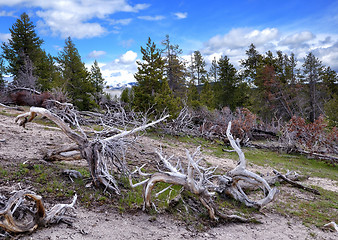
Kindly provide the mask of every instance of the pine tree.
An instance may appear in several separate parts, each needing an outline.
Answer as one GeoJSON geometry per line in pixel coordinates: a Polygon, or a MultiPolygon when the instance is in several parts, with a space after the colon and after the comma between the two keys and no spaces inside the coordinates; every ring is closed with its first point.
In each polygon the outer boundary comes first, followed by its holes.
{"type": "Polygon", "coordinates": [[[244,104],[245,98],[246,98],[245,85],[237,75],[237,71],[233,65],[230,62],[229,58],[226,56],[222,56],[218,61],[218,80],[214,86],[216,105],[221,108],[227,106],[233,111],[238,107],[244,104]]]}
{"type": "MultiPolygon", "coordinates": [[[[8,41],[8,43],[3,43],[1,47],[3,51],[2,57],[8,62],[7,72],[14,76],[14,79],[18,77],[19,71],[22,73],[23,70],[32,64],[33,75],[36,77],[35,70],[36,64],[39,58],[41,50],[41,46],[43,42],[37,35],[35,31],[35,26],[32,22],[27,14],[23,13],[10,29],[11,37],[8,41]]],[[[31,85],[30,83],[24,85],[31,85]]]]}
{"type": "Polygon", "coordinates": [[[5,69],[4,63],[3,59],[0,59],[0,92],[4,90],[5,89],[5,85],[6,83],[4,79],[5,69]]]}
{"type": "Polygon", "coordinates": [[[105,81],[102,75],[100,67],[98,65],[98,61],[97,63],[96,59],[91,67],[90,78],[92,83],[94,87],[94,93],[93,93],[97,103],[98,101],[99,103],[100,97],[103,93],[104,85],[105,85],[105,81]]]}
{"type": "Polygon", "coordinates": [[[23,51],[19,53],[20,60],[21,59],[22,59],[22,63],[20,66],[16,76],[15,77],[13,81],[13,85],[16,86],[31,88],[35,88],[37,79],[34,75],[34,72],[35,68],[33,63],[29,57],[30,56],[26,55],[23,51]]]}
{"type": "Polygon", "coordinates": [[[165,65],[165,61],[161,56],[161,52],[156,46],[154,42],[153,43],[149,37],[145,48],[141,47],[142,58],[142,62],[137,61],[138,67],[138,71],[134,76],[138,83],[138,85],[134,87],[134,95],[133,104],[134,108],[140,111],[146,111],[150,109],[150,108],[154,108],[157,114],[160,114],[164,109],[165,105],[167,109],[172,115],[176,114],[176,110],[178,103],[177,99],[173,95],[166,78],[164,74],[165,65]]]}
{"type": "Polygon", "coordinates": [[[206,64],[200,51],[194,51],[192,59],[191,67],[192,73],[191,73],[192,75],[191,77],[193,80],[197,80],[197,85],[199,85],[206,79],[206,75],[207,71],[205,69],[206,64]]]}
{"type": "Polygon", "coordinates": [[[309,121],[314,122],[320,114],[319,112],[318,103],[319,98],[318,91],[317,87],[318,88],[317,84],[321,81],[321,74],[323,66],[322,67],[321,61],[317,58],[311,52],[304,58],[303,71],[305,77],[305,81],[307,82],[309,87],[308,96],[310,108],[309,113],[309,121]]]}
{"type": "Polygon", "coordinates": [[[81,110],[88,110],[94,107],[95,103],[91,95],[95,92],[95,88],[90,80],[88,71],[86,70],[85,65],[82,61],[77,49],[72,41],[70,37],[66,39],[65,44],[63,51],[61,51],[56,59],[58,63],[62,79],[66,89],[74,104],[76,106],[81,110]]]}
{"type": "Polygon", "coordinates": [[[218,77],[217,73],[218,69],[217,61],[215,57],[214,57],[213,61],[212,59],[211,67],[210,67],[208,76],[209,76],[211,82],[216,82],[218,77]]]}
{"type": "Polygon", "coordinates": [[[145,48],[141,47],[142,58],[143,62],[137,61],[138,67],[138,71],[134,76],[138,83],[138,85],[134,87],[134,91],[135,95],[134,102],[136,109],[143,111],[147,110],[155,105],[155,96],[158,91],[161,87],[161,83],[165,80],[164,73],[164,65],[165,63],[161,56],[160,51],[156,47],[155,43],[149,38],[145,48]]]}
{"type": "Polygon", "coordinates": [[[323,72],[324,93],[325,91],[326,95],[324,108],[325,108],[325,113],[328,118],[329,122],[331,126],[338,126],[338,83],[337,85],[338,80],[338,76],[337,72],[328,67],[327,66],[323,72]]]}
{"type": "Polygon", "coordinates": [[[176,97],[183,97],[185,93],[186,86],[185,79],[186,75],[186,71],[185,66],[182,60],[180,60],[179,55],[182,54],[182,51],[177,44],[175,45],[171,44],[170,40],[169,35],[166,35],[166,39],[162,42],[162,46],[163,44],[165,48],[162,53],[163,53],[165,61],[165,74],[170,88],[176,97]]]}
{"type": "Polygon", "coordinates": [[[246,80],[247,82],[251,83],[255,83],[257,72],[262,62],[262,57],[256,49],[255,45],[253,44],[252,43],[249,47],[249,50],[246,51],[247,59],[243,60],[240,61],[241,66],[244,70],[243,76],[246,80]]]}
{"type": "Polygon", "coordinates": [[[191,80],[188,85],[187,96],[187,102],[188,106],[193,107],[191,108],[197,109],[201,107],[202,105],[200,101],[200,95],[198,91],[197,86],[195,84],[194,80],[191,80]]]}
{"type": "Polygon", "coordinates": [[[215,97],[214,92],[211,85],[208,80],[206,80],[203,82],[203,86],[200,95],[200,101],[203,105],[208,107],[210,109],[214,109],[215,107],[215,97]]]}
{"type": "Polygon", "coordinates": [[[60,79],[60,75],[54,63],[54,57],[49,54],[48,54],[43,50],[41,50],[40,55],[40,57],[36,64],[37,82],[36,80],[38,87],[42,91],[50,91],[52,88],[57,87],[61,85],[60,79]]]}

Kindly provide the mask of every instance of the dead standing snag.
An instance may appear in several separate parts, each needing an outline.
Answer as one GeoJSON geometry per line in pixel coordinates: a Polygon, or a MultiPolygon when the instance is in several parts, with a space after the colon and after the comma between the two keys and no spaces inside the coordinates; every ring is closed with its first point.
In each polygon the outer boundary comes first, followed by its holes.
{"type": "Polygon", "coordinates": [[[111,171],[123,172],[127,172],[127,167],[124,161],[118,157],[117,152],[123,150],[126,144],[126,137],[132,134],[136,133],[156,124],[166,119],[170,115],[167,115],[157,120],[147,124],[144,124],[138,127],[128,131],[126,130],[107,138],[90,140],[79,125],[75,116],[75,124],[77,131],[72,129],[57,115],[46,109],[38,107],[31,107],[29,112],[24,113],[17,116],[15,121],[24,126],[24,124],[31,121],[39,114],[49,119],[59,126],[66,135],[77,144],[82,157],[87,160],[94,185],[98,187],[102,186],[109,190],[119,194],[120,192],[117,182],[111,174],[111,171]]]}

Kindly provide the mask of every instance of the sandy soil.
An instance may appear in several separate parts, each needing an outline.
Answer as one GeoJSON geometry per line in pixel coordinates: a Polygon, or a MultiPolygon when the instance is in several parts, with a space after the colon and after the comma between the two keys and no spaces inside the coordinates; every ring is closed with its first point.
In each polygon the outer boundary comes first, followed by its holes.
{"type": "MultiPolygon", "coordinates": [[[[265,224],[221,224],[202,233],[187,229],[187,225],[174,219],[164,213],[154,217],[140,211],[133,215],[129,214],[122,215],[115,209],[86,209],[82,206],[76,205],[77,217],[72,227],[63,224],[55,225],[45,228],[41,228],[32,234],[20,236],[20,239],[136,239],[338,239],[338,234],[316,228],[308,228],[295,219],[283,217],[267,208],[262,210],[262,214],[257,217],[265,224]]],[[[25,129],[16,125],[13,117],[0,115],[0,165],[5,166],[10,163],[37,162],[42,160],[43,154],[42,149],[54,148],[62,143],[70,143],[69,139],[60,131],[34,123],[29,123],[25,129]]],[[[132,155],[141,162],[154,161],[154,149],[161,147],[167,155],[185,156],[185,148],[193,151],[194,147],[187,144],[181,144],[173,142],[169,143],[165,140],[156,140],[145,137],[141,137],[132,155]]],[[[205,161],[214,165],[218,165],[223,169],[229,169],[236,165],[234,160],[217,158],[204,154],[205,161]]],[[[327,179],[314,178],[316,185],[325,186],[329,183],[329,190],[338,192],[337,183],[327,179]]],[[[251,170],[256,170],[263,173],[272,170],[250,165],[251,170]]],[[[0,190],[6,188],[18,189],[21,185],[11,186],[0,186],[0,190]]]]}

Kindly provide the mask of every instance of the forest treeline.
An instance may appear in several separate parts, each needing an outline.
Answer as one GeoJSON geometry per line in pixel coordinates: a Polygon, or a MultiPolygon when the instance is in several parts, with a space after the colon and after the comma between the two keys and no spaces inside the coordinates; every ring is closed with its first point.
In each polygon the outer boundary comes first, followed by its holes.
{"type": "MultiPolygon", "coordinates": [[[[138,69],[134,76],[138,84],[130,89],[126,88],[121,95],[121,101],[126,103],[132,109],[136,111],[147,111],[151,108],[155,114],[160,114],[164,111],[169,112],[173,117],[177,116],[182,108],[186,106],[195,110],[203,109],[209,111],[220,110],[224,108],[229,108],[233,111],[245,107],[258,116],[262,122],[280,121],[287,122],[295,116],[300,117],[310,122],[314,122],[320,117],[325,119],[332,126],[337,126],[338,122],[338,82],[337,73],[328,66],[324,66],[319,59],[310,51],[300,63],[293,53],[289,55],[280,51],[274,52],[259,53],[253,43],[246,52],[246,58],[240,61],[240,68],[236,69],[231,63],[229,58],[223,54],[218,60],[214,59],[209,67],[200,51],[194,51],[191,55],[191,61],[185,61],[182,57],[182,51],[177,44],[173,44],[167,34],[159,47],[149,38],[145,46],[141,47],[142,61],[137,61],[138,69]]],[[[105,82],[96,59],[90,69],[86,68],[74,43],[70,37],[65,40],[65,45],[57,56],[50,56],[42,47],[44,41],[37,35],[34,24],[26,13],[23,13],[10,29],[11,38],[1,46],[0,71],[0,90],[5,93],[7,89],[20,88],[28,88],[57,95],[63,99],[71,102],[80,110],[88,110],[96,108],[104,101],[109,101],[109,97],[103,93],[105,82]],[[14,78],[11,83],[6,83],[3,77],[7,74],[14,78]]]]}

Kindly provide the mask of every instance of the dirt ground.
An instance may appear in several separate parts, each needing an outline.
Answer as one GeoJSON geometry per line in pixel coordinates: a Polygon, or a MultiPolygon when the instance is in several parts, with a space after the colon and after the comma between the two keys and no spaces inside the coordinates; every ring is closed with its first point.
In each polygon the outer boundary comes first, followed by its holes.
{"type": "MultiPolygon", "coordinates": [[[[197,232],[187,228],[187,225],[166,214],[160,214],[155,218],[141,211],[134,214],[121,214],[115,209],[87,209],[82,206],[76,205],[77,218],[71,227],[65,224],[54,225],[47,228],[40,228],[32,234],[19,236],[20,239],[142,239],[338,239],[338,234],[327,230],[305,227],[301,222],[291,218],[287,218],[273,212],[269,207],[262,209],[262,214],[257,217],[265,224],[242,224],[236,223],[220,224],[203,232],[197,232]]],[[[35,123],[29,123],[25,129],[16,125],[13,117],[0,115],[0,166],[4,167],[8,164],[17,164],[29,161],[34,162],[42,161],[43,149],[50,149],[60,145],[70,143],[70,141],[61,131],[35,123]]],[[[183,144],[168,143],[164,140],[157,140],[141,136],[135,149],[145,152],[152,152],[161,146],[168,155],[184,156],[184,148],[194,151],[194,147],[183,144]]],[[[205,161],[224,169],[234,168],[236,162],[230,159],[223,159],[204,154],[205,161]]],[[[314,178],[316,185],[325,186],[329,190],[338,192],[337,183],[327,179],[314,178]]],[[[250,165],[249,169],[261,172],[271,172],[271,169],[264,169],[258,166],[250,165]]],[[[13,186],[0,186],[0,188],[10,188],[14,190],[20,189],[20,183],[13,186]]],[[[142,161],[147,161],[147,154],[144,154],[142,161]]],[[[139,154],[135,152],[135,156],[141,158],[139,154]]],[[[5,110],[0,107],[0,111],[5,110]]],[[[6,112],[16,112],[7,110],[6,112]]]]}

